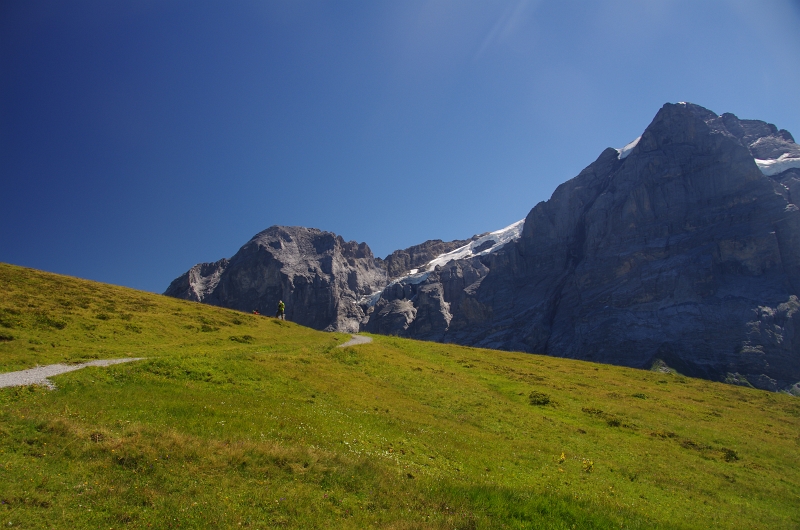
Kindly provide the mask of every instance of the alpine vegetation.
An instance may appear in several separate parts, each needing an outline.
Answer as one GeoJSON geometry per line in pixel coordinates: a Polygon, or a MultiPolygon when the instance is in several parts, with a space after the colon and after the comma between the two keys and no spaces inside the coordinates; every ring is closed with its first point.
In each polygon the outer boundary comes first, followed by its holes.
{"type": "Polygon", "coordinates": [[[543,528],[670,528],[797,528],[800,522],[797,434],[800,429],[800,402],[792,396],[663,373],[560,358],[374,335],[371,342],[347,346],[350,335],[316,331],[292,322],[1,264],[0,327],[0,372],[9,373],[57,363],[76,367],[95,359],[141,359],[109,366],[91,366],[50,377],[54,390],[45,384],[0,388],[0,523],[8,528],[543,528]]]}

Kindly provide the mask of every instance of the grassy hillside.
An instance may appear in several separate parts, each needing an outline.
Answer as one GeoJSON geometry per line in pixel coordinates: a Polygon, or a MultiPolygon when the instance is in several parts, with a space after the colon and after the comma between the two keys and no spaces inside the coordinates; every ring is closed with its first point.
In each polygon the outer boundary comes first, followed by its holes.
{"type": "Polygon", "coordinates": [[[797,528],[800,524],[800,402],[798,398],[682,377],[582,362],[375,336],[372,344],[336,349],[349,336],[318,332],[289,323],[101,284],[0,264],[0,373],[56,362],[135,356],[146,360],[104,368],[88,368],[55,377],[56,391],[35,387],[0,389],[0,526],[15,528],[721,528],[797,528]]]}

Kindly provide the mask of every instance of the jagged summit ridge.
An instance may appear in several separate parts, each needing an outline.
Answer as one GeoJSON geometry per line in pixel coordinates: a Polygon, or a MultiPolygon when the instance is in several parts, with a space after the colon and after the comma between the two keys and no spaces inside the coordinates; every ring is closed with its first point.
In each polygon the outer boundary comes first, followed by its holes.
{"type": "Polygon", "coordinates": [[[548,201],[538,203],[501,244],[496,232],[457,242],[430,241],[379,260],[366,247],[314,229],[272,227],[252,240],[230,260],[193,268],[169,287],[168,294],[249,310],[259,301],[268,309],[281,296],[297,312],[294,319],[321,329],[362,330],[494,348],[528,351],[645,368],[658,360],[693,376],[743,382],[774,391],[800,381],[800,314],[800,211],[794,201],[800,196],[800,151],[791,134],[763,121],[741,120],[732,114],[718,115],[696,104],[665,104],[641,136],[621,149],[608,148],[576,177],[559,186],[548,201]],[[297,249],[283,248],[282,230],[290,234],[297,249]],[[268,232],[262,243],[252,241],[268,232]],[[318,237],[330,243],[311,242],[318,237]]]}

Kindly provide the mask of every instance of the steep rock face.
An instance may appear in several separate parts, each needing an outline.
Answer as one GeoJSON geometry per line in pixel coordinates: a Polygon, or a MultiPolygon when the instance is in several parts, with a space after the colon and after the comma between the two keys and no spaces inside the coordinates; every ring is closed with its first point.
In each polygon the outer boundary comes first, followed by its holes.
{"type": "Polygon", "coordinates": [[[257,234],[230,259],[211,264],[198,265],[172,283],[165,294],[249,312],[255,309],[266,315],[274,314],[279,300],[284,300],[288,319],[313,328],[357,332],[365,315],[356,301],[386,284],[386,273],[376,265],[372,252],[365,243],[345,242],[341,237],[331,233],[309,228],[274,226],[257,234]]]}
{"type": "Polygon", "coordinates": [[[658,359],[687,374],[713,379],[746,377],[753,385],[767,389],[783,388],[800,380],[800,304],[800,212],[792,201],[799,171],[793,168],[771,177],[762,174],[754,159],[793,156],[799,152],[790,135],[762,122],[739,120],[731,114],[720,116],[693,104],[665,105],[627,156],[609,148],[578,176],[557,188],[550,200],[534,207],[526,218],[521,240],[479,260],[484,269],[469,263],[451,263],[429,275],[416,289],[435,284],[445,287],[442,301],[413,300],[418,316],[399,334],[494,348],[522,350],[644,368],[658,359]],[[438,307],[448,328],[416,326],[425,305],[431,312],[438,307]],[[458,282],[464,268],[480,270],[475,277],[458,282]]]}

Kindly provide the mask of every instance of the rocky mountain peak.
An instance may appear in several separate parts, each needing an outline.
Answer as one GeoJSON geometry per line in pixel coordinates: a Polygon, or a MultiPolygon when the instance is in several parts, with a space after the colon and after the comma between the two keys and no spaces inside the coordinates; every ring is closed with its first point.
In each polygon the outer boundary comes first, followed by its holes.
{"type": "Polygon", "coordinates": [[[288,318],[319,329],[361,330],[484,347],[542,353],[642,368],[666,364],[686,374],[778,391],[800,382],[800,209],[800,149],[790,133],[769,123],[716,113],[692,103],[665,104],[639,138],[620,149],[607,148],[577,176],[558,186],[550,198],[533,207],[522,225],[450,243],[435,239],[376,259],[365,243],[347,242],[335,234],[301,227],[272,227],[258,234],[230,259],[196,266],[172,283],[166,294],[249,311],[256,308],[268,315],[279,297],[286,301],[288,318]]]}
{"type": "Polygon", "coordinates": [[[247,311],[257,310],[264,315],[274,314],[279,300],[285,301],[287,318],[314,328],[357,332],[365,315],[356,301],[386,284],[386,272],[377,265],[371,250],[365,243],[349,242],[333,233],[307,227],[273,226],[252,237],[234,256],[217,267],[207,264],[198,265],[172,283],[164,294],[247,311]],[[187,284],[203,286],[186,289],[187,284]]]}

